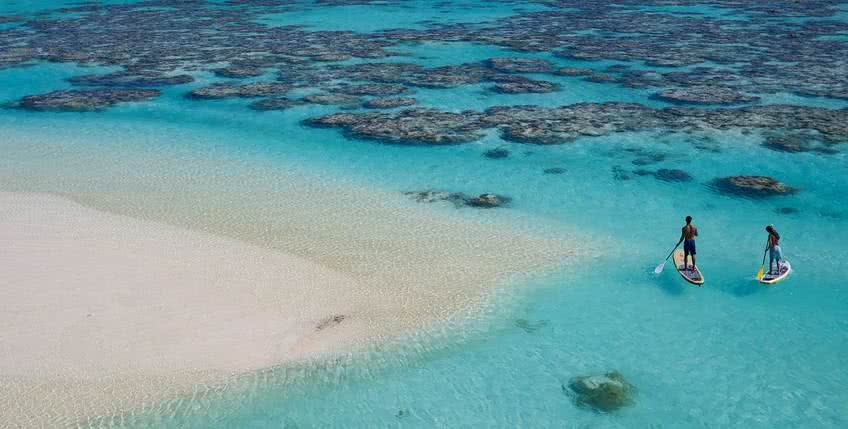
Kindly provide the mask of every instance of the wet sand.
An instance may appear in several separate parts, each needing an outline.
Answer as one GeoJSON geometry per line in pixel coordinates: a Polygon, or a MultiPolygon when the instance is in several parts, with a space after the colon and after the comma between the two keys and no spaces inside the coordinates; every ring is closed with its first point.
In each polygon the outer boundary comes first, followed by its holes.
{"type": "MultiPolygon", "coordinates": [[[[0,316],[0,405],[4,410],[1,426],[70,425],[81,418],[122,413],[144,402],[159,400],[189,391],[194,385],[221,382],[231,376],[287,362],[313,358],[327,352],[343,352],[479,309],[485,301],[485,291],[509,276],[553,262],[569,252],[550,241],[523,239],[508,233],[480,235],[487,227],[480,225],[430,225],[410,212],[394,212],[402,228],[394,238],[377,236],[365,226],[359,232],[370,238],[345,249],[344,240],[323,243],[317,236],[312,245],[324,245],[325,257],[307,258],[235,239],[89,208],[63,196],[41,193],[0,192],[0,241],[5,246],[0,258],[0,296],[6,310],[0,316]],[[363,265],[386,251],[406,260],[401,264],[372,265],[369,273],[363,265]],[[375,249],[373,256],[360,255],[364,245],[375,249]],[[473,236],[487,239],[475,244],[473,236]],[[352,262],[344,254],[357,254],[352,262]]],[[[314,224],[332,234],[334,218],[315,219],[314,224]]],[[[355,211],[345,222],[364,225],[355,211]]],[[[301,231],[299,239],[306,240],[312,232],[301,231]]],[[[297,227],[287,232],[296,236],[297,227]]]]}

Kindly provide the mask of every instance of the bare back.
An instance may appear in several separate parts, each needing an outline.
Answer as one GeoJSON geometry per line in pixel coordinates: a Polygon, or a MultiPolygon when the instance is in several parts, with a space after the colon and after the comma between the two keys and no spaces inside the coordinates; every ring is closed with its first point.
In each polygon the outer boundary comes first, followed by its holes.
{"type": "Polygon", "coordinates": [[[694,240],[698,233],[697,229],[694,225],[690,224],[686,224],[682,229],[682,235],[685,240],[694,240]]]}

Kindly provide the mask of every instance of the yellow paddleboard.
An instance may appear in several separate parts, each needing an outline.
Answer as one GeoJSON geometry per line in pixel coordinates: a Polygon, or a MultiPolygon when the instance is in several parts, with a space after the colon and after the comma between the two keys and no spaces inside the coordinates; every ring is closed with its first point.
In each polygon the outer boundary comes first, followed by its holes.
{"type": "Polygon", "coordinates": [[[690,257],[689,262],[690,268],[685,270],[683,269],[684,263],[684,250],[676,250],[673,255],[673,261],[678,272],[684,280],[692,284],[699,286],[703,285],[704,281],[704,277],[697,266],[693,271],[691,267],[692,262],[690,257]]]}
{"type": "Polygon", "coordinates": [[[788,277],[792,270],[791,266],[789,262],[784,260],[780,265],[780,273],[766,273],[759,279],[760,283],[768,285],[772,285],[781,281],[788,277]]]}

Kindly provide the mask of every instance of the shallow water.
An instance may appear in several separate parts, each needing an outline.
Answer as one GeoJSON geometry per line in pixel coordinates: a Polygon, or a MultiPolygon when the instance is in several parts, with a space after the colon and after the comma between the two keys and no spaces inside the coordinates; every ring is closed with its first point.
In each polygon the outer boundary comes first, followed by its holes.
{"type": "MultiPolygon", "coordinates": [[[[98,417],[84,423],[96,426],[153,427],[620,427],[845,427],[848,423],[848,370],[848,297],[838,263],[848,231],[846,148],[837,144],[835,154],[777,152],[763,147],[761,131],[704,129],[689,134],[661,129],[580,138],[569,144],[544,146],[507,142],[492,130],[475,142],[452,146],[406,146],[349,138],[336,129],[305,128],[301,121],[339,110],[336,106],[302,105],[284,111],[258,112],[247,109],[248,99],[201,101],[184,98],[188,90],[226,79],[196,70],[194,83],[166,88],[156,100],[118,105],[100,113],[55,113],[1,110],[0,127],[16,137],[0,142],[6,155],[0,163],[0,189],[88,193],[96,204],[120,178],[85,168],[82,154],[102,144],[104,155],[122,166],[121,153],[148,152],[191,159],[224,154],[248,166],[254,163],[315,171],[331,180],[389,191],[439,189],[469,193],[495,192],[514,198],[508,208],[484,211],[434,204],[432,209],[483,222],[509,222],[524,228],[575,231],[603,247],[601,257],[587,257],[557,273],[512,285],[525,293],[507,294],[489,319],[473,322],[467,330],[421,335],[373,351],[343,365],[291,365],[248,375],[225,389],[143,406],[129,415],[98,417]],[[572,377],[617,369],[638,388],[634,406],[607,415],[578,407],[564,388],[572,377]],[[698,262],[708,281],[702,289],[682,283],[670,266],[658,277],[652,271],[676,242],[683,217],[690,213],[700,229],[698,262]],[[707,185],[713,178],[741,174],[769,175],[800,189],[796,194],[761,200],[720,194],[707,185]],[[754,281],[768,224],[773,222],[783,235],[783,250],[796,271],[782,284],[765,288],[754,281]],[[683,169],[693,177],[686,183],[665,182],[634,170],[683,169]],[[41,152],[25,142],[27,133],[37,139],[72,137],[59,152],[41,152]],[[509,157],[491,160],[482,155],[493,148],[507,148],[509,157]],[[562,174],[544,174],[549,168],[562,168],[562,174]]],[[[364,33],[394,28],[427,29],[427,20],[483,26],[517,13],[547,9],[501,2],[447,2],[429,9],[420,2],[383,2],[373,5],[291,7],[293,11],[266,10],[256,22],[277,26],[306,25],[308,30],[348,30],[364,33]]],[[[446,89],[414,88],[420,106],[454,111],[520,104],[554,106],[586,102],[623,101],[659,108],[672,105],[651,97],[657,88],[631,88],[615,83],[590,83],[577,76],[523,75],[558,83],[562,91],[544,94],[500,94],[489,91],[487,82],[446,89]]],[[[354,62],[408,62],[435,68],[507,55],[550,60],[559,67],[585,67],[600,71],[616,63],[668,72],[639,60],[606,59],[593,61],[557,57],[549,52],[525,52],[479,42],[443,40],[396,44],[389,51],[407,55],[373,59],[354,58],[354,62]]],[[[31,66],[0,69],[0,103],[71,86],[65,79],[80,74],[108,73],[115,68],[39,62],[31,66]]],[[[642,11],[659,12],[685,19],[744,19],[745,13],[722,6],[645,6],[642,11]]],[[[844,110],[845,99],[801,96],[788,91],[762,94],[758,104],[791,104],[844,110]]],[[[26,13],[69,5],[13,2],[0,6],[0,13],[26,13]]],[[[226,171],[193,171],[189,163],[183,172],[228,180],[226,171]]],[[[142,206],[152,196],[141,193],[125,198],[142,206]]],[[[175,196],[182,191],[164,184],[156,192],[175,196]]],[[[271,68],[266,75],[243,81],[273,81],[271,68]]],[[[843,12],[828,19],[847,24],[843,12]]],[[[787,17],[793,24],[817,18],[787,17]]],[[[168,171],[150,171],[167,178],[168,171]]]]}
{"type": "Polygon", "coordinates": [[[292,25],[305,26],[312,30],[331,31],[353,31],[366,33],[397,28],[404,29],[423,29],[428,23],[449,24],[479,23],[508,17],[519,11],[538,11],[547,9],[539,4],[515,5],[503,2],[454,1],[435,3],[428,1],[414,0],[393,4],[391,2],[359,5],[354,4],[328,8],[311,9],[312,4],[305,2],[306,8],[266,15],[259,18],[259,22],[271,26],[283,26],[292,25]]]}

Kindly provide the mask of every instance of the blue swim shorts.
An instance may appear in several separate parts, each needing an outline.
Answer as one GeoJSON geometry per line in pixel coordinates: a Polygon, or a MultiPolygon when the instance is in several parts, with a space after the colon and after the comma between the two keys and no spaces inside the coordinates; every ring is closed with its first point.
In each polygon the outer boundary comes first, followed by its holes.
{"type": "Polygon", "coordinates": [[[696,255],[696,247],[695,240],[685,240],[684,243],[684,253],[692,255],[696,255]]]}
{"type": "Polygon", "coordinates": [[[783,259],[783,255],[782,250],[780,246],[774,246],[769,249],[770,261],[770,263],[776,261],[782,261],[783,259]]]}

